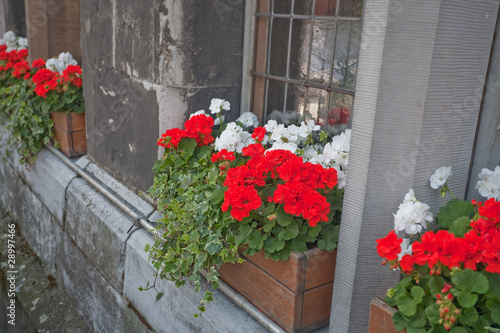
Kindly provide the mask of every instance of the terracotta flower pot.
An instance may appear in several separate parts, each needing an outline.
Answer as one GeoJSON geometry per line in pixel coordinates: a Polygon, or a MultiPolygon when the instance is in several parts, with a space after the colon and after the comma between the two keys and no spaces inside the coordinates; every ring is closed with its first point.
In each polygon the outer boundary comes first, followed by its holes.
{"type": "Polygon", "coordinates": [[[74,157],[86,154],[87,150],[86,130],[85,117],[85,113],[78,114],[73,112],[69,113],[51,112],[51,117],[54,124],[53,131],[55,140],[59,141],[60,150],[69,157],[74,157]]]}
{"type": "MultiPolygon", "coordinates": [[[[388,305],[385,301],[380,298],[375,298],[371,303],[370,308],[369,333],[394,333],[399,332],[395,328],[392,318],[397,309],[388,305]]],[[[400,332],[407,332],[404,330],[400,332]]]]}
{"type": "Polygon", "coordinates": [[[292,252],[289,261],[275,261],[266,259],[262,251],[252,256],[247,257],[243,256],[246,261],[241,264],[225,264],[219,270],[221,279],[246,298],[259,309],[288,332],[307,332],[326,325],[329,323],[336,258],[337,251],[329,252],[315,248],[304,253],[292,252]]]}

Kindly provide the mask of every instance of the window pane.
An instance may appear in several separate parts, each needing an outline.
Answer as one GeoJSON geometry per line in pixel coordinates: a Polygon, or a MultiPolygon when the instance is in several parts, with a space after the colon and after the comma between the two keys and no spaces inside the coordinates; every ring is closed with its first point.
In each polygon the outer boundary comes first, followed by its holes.
{"type": "Polygon", "coordinates": [[[283,122],[284,92],[285,94],[285,82],[278,81],[274,80],[268,80],[267,106],[267,115],[266,120],[273,119],[283,122]]]}
{"type": "Polygon", "coordinates": [[[339,16],[356,17],[361,17],[362,13],[363,5],[363,0],[340,0],[339,16]]]}
{"type": "Polygon", "coordinates": [[[307,76],[307,67],[309,55],[309,45],[311,29],[311,20],[306,20],[294,19],[292,23],[292,34],[290,64],[290,72],[289,74],[291,78],[302,80],[305,80],[307,76]]]}
{"type": "Polygon", "coordinates": [[[257,11],[255,12],[260,13],[270,13],[270,6],[271,0],[258,0],[257,11]]]}
{"type": "Polygon", "coordinates": [[[352,110],[353,98],[352,96],[338,93],[330,93],[330,100],[328,116],[327,125],[327,133],[333,135],[337,135],[344,131],[350,126],[351,110],[352,110]]]}
{"type": "Polygon", "coordinates": [[[309,80],[320,83],[329,84],[330,80],[330,74],[332,58],[333,47],[335,36],[335,22],[330,20],[315,20],[313,31],[309,80]]]}
{"type": "Polygon", "coordinates": [[[273,20],[271,41],[270,60],[270,74],[275,75],[286,77],[286,63],[288,47],[289,31],[289,19],[275,18],[273,20]]]}
{"type": "Polygon", "coordinates": [[[328,92],[324,90],[312,88],[308,89],[305,117],[308,119],[316,119],[318,123],[324,126],[327,120],[328,96],[328,92]]]}
{"type": "Polygon", "coordinates": [[[315,11],[315,15],[320,16],[334,16],[336,11],[336,6],[337,0],[317,0],[316,3],[315,11]]]}
{"type": "Polygon", "coordinates": [[[274,13],[279,14],[290,14],[291,12],[291,0],[274,0],[274,13]]]}
{"type": "Polygon", "coordinates": [[[358,21],[339,21],[337,28],[337,32],[334,65],[334,70],[332,80],[332,85],[348,89],[354,89],[356,71],[359,52],[361,27],[361,23],[358,21]]]}
{"type": "Polygon", "coordinates": [[[312,15],[312,10],[313,0],[296,0],[294,4],[294,14],[299,15],[312,15]]]}

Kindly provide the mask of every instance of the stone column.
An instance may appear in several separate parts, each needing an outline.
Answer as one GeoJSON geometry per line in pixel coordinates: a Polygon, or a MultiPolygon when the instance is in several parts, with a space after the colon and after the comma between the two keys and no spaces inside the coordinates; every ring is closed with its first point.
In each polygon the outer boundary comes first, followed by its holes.
{"type": "Polygon", "coordinates": [[[331,313],[330,331],[335,333],[350,332],[367,332],[370,300],[376,296],[382,295],[399,280],[399,274],[382,265],[376,251],[375,240],[385,236],[393,227],[393,216],[408,189],[413,188],[418,199],[429,204],[434,210],[447,200],[429,187],[428,178],[440,165],[452,166],[454,174],[448,184],[457,197],[464,197],[476,130],[483,86],[498,12],[498,1],[436,0],[409,1],[365,0],[365,12],[353,115],[351,152],[345,197],[331,313]]]}

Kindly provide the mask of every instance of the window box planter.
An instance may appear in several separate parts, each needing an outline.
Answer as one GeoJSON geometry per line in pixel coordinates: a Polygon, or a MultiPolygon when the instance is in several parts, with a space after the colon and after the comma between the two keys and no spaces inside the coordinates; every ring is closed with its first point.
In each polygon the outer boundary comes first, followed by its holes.
{"type": "Polygon", "coordinates": [[[74,157],[86,154],[87,150],[86,130],[85,117],[85,113],[78,114],[73,112],[69,113],[51,112],[51,117],[54,124],[53,131],[55,140],[59,141],[60,150],[69,157],[74,157]]]}
{"type": "Polygon", "coordinates": [[[330,313],[337,250],[329,252],[315,248],[304,253],[292,252],[288,261],[275,261],[266,259],[262,251],[248,257],[241,255],[246,261],[240,264],[226,263],[220,269],[220,278],[245,297],[256,307],[288,332],[307,332],[328,324],[330,313]]]}
{"type": "MultiPolygon", "coordinates": [[[[393,315],[397,312],[397,309],[388,305],[383,299],[376,297],[378,298],[373,299],[370,306],[369,333],[394,333],[398,332],[395,328],[395,326],[392,320],[393,315]]],[[[400,332],[407,332],[405,330],[400,332]]]]}

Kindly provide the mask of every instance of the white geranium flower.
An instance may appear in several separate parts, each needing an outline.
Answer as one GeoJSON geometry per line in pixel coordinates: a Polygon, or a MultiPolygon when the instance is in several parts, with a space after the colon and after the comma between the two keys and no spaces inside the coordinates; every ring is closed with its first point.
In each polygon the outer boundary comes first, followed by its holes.
{"type": "Polygon", "coordinates": [[[221,116],[219,116],[214,119],[214,125],[218,125],[222,122],[220,121],[224,122],[225,118],[225,116],[223,115],[221,116]]]}
{"type": "Polygon", "coordinates": [[[283,150],[287,150],[293,153],[296,153],[298,147],[296,146],[298,145],[292,142],[285,142],[281,140],[278,140],[273,143],[272,147],[267,150],[267,151],[278,150],[278,149],[283,150]]]}
{"type": "Polygon", "coordinates": [[[299,128],[299,136],[300,136],[302,140],[306,140],[313,131],[317,131],[320,130],[321,127],[319,125],[315,125],[314,121],[313,120],[309,120],[306,124],[303,120],[301,123],[301,125],[299,128]]]}
{"type": "Polygon", "coordinates": [[[190,115],[189,119],[190,119],[194,116],[196,115],[200,115],[204,114],[203,115],[205,114],[205,110],[199,110],[195,112],[190,115]]]}
{"type": "Polygon", "coordinates": [[[245,112],[240,115],[240,117],[235,121],[240,122],[246,127],[258,127],[258,125],[259,125],[257,116],[254,113],[250,112],[245,112]]]}
{"type": "Polygon", "coordinates": [[[64,70],[69,65],[77,65],[77,62],[72,56],[69,52],[63,52],[59,54],[58,59],[59,60],[64,63],[65,67],[64,70]]]}
{"type": "Polygon", "coordinates": [[[56,72],[59,72],[59,70],[63,64],[59,59],[55,58],[51,58],[46,61],[46,68],[56,72]]]}
{"type": "Polygon", "coordinates": [[[433,175],[429,178],[430,182],[430,186],[434,189],[438,189],[442,187],[447,181],[448,179],[452,174],[452,167],[446,167],[444,166],[437,169],[436,170],[433,175]]]}
{"type": "Polygon", "coordinates": [[[417,201],[415,194],[413,189],[410,189],[408,193],[405,195],[403,203],[404,202],[413,202],[417,201]]]}
{"type": "Polygon", "coordinates": [[[3,38],[6,42],[16,42],[16,34],[12,31],[8,31],[4,33],[3,38]]]}
{"type": "Polygon", "coordinates": [[[337,176],[338,182],[337,186],[339,189],[343,189],[345,187],[346,183],[346,172],[340,170],[339,166],[333,166],[337,171],[337,176]]]}
{"type": "Polygon", "coordinates": [[[229,102],[224,100],[225,99],[214,98],[211,100],[211,104],[209,108],[210,109],[212,114],[216,114],[221,112],[221,110],[224,110],[229,111],[230,109],[230,104],[229,102]]]}
{"type": "Polygon", "coordinates": [[[285,126],[283,124],[279,124],[272,130],[266,128],[271,134],[270,138],[275,141],[282,140],[282,138],[285,138],[286,136],[287,131],[285,126]]]}
{"type": "Polygon", "coordinates": [[[28,47],[28,39],[26,38],[20,37],[22,38],[18,38],[17,43],[18,41],[18,47],[19,49],[23,49],[28,47]]]}
{"type": "Polygon", "coordinates": [[[300,142],[299,137],[299,127],[295,125],[289,125],[286,129],[286,131],[285,136],[288,142],[293,142],[298,144],[300,142]]]}
{"type": "Polygon", "coordinates": [[[399,208],[396,214],[394,214],[394,221],[395,229],[396,233],[404,230],[407,234],[412,235],[416,234],[421,232],[423,228],[427,228],[427,223],[431,222],[433,218],[430,208],[427,204],[422,203],[418,201],[407,201],[400,204],[399,208]]]}
{"type": "Polygon", "coordinates": [[[500,197],[500,166],[497,166],[493,171],[486,168],[482,169],[478,176],[480,180],[477,183],[475,188],[477,189],[480,195],[488,199],[493,198],[497,201],[500,197]]]}
{"type": "Polygon", "coordinates": [[[401,244],[400,243],[401,249],[401,251],[399,255],[398,256],[399,261],[404,255],[409,254],[411,255],[412,253],[412,246],[410,238],[403,238],[403,240],[401,244]]]}
{"type": "Polygon", "coordinates": [[[223,149],[234,152],[241,153],[243,148],[255,142],[249,133],[245,131],[238,125],[234,122],[230,122],[232,123],[228,123],[227,127],[215,141],[214,146],[217,151],[221,151],[223,149]]]}

